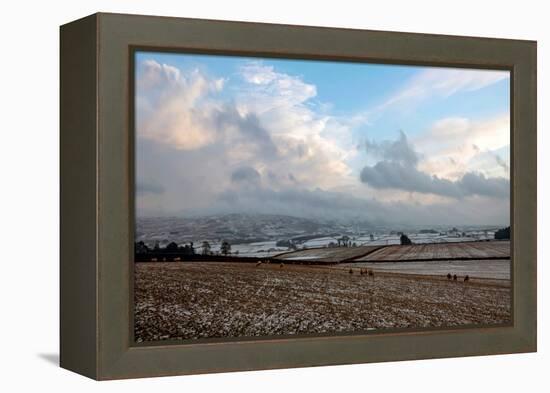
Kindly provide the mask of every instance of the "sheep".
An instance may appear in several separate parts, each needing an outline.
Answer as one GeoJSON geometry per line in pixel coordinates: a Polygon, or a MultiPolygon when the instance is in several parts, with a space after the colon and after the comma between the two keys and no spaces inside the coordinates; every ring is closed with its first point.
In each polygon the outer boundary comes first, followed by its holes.
{"type": "Polygon", "coordinates": [[[349,274],[353,274],[353,269],[350,268],[349,270],[349,274]]]}
{"type": "Polygon", "coordinates": [[[281,262],[279,266],[281,268],[285,267],[284,266],[284,263],[281,262]]]}
{"type": "Polygon", "coordinates": [[[374,271],[372,270],[368,270],[368,275],[370,276],[374,276],[374,271]]]}
{"type": "Polygon", "coordinates": [[[177,257],[173,258],[173,261],[176,262],[180,262],[181,260],[181,258],[180,257],[177,257]]]}
{"type": "Polygon", "coordinates": [[[360,271],[360,275],[364,275],[365,271],[364,273],[364,269],[361,268],[360,271]]]}
{"type": "Polygon", "coordinates": [[[151,258],[151,262],[156,262],[159,260],[156,258],[151,258]]]}
{"type": "Polygon", "coordinates": [[[447,279],[450,280],[451,280],[452,277],[450,273],[447,274],[447,279]]]}
{"type": "Polygon", "coordinates": [[[469,275],[466,275],[464,278],[464,282],[470,281],[469,280],[469,275]]]}
{"type": "Polygon", "coordinates": [[[261,266],[262,262],[263,261],[257,261],[256,266],[257,267],[261,266]]]}

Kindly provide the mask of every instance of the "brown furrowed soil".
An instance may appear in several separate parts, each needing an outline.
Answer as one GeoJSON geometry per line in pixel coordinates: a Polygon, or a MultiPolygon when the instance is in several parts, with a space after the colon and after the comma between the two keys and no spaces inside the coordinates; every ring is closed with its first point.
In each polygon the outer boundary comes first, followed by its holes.
{"type": "Polygon", "coordinates": [[[306,261],[313,260],[320,262],[340,262],[344,260],[361,257],[379,249],[381,246],[360,246],[358,247],[338,247],[328,248],[330,247],[308,249],[279,254],[275,258],[283,261],[300,260],[306,261]]]}
{"type": "Polygon", "coordinates": [[[355,261],[396,261],[419,260],[448,259],[473,259],[496,258],[510,258],[510,241],[490,241],[488,242],[468,242],[446,243],[415,244],[413,245],[394,245],[380,248],[364,257],[355,259],[355,261]]]}
{"type": "Polygon", "coordinates": [[[351,275],[347,269],[266,264],[226,263],[176,262],[172,263],[135,263],[135,337],[137,342],[168,339],[184,339],[328,333],[363,331],[372,329],[446,327],[477,324],[505,324],[511,321],[509,280],[456,282],[436,277],[425,277],[376,272],[374,276],[360,275],[357,269],[351,275]]]}

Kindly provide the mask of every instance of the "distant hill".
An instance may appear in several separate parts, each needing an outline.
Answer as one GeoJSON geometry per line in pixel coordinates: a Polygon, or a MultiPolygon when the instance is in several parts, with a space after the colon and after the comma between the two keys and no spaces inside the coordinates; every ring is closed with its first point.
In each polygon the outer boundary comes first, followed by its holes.
{"type": "Polygon", "coordinates": [[[137,218],[136,223],[136,241],[142,241],[151,244],[157,241],[163,244],[174,242],[180,244],[192,241],[196,242],[205,240],[212,241],[226,240],[233,244],[257,242],[262,241],[291,239],[305,236],[310,237],[332,235],[336,233],[349,234],[369,229],[369,223],[345,223],[328,220],[324,221],[320,220],[281,215],[247,214],[238,214],[228,214],[183,218],[175,217],[167,218],[163,217],[137,218]]]}

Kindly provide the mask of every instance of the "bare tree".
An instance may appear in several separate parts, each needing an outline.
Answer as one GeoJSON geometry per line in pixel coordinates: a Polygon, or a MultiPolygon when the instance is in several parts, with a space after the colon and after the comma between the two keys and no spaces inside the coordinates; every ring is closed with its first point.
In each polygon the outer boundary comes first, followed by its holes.
{"type": "Polygon", "coordinates": [[[231,246],[229,242],[225,241],[223,241],[221,245],[221,253],[225,256],[231,254],[231,246]]]}
{"type": "Polygon", "coordinates": [[[207,241],[203,241],[202,244],[201,249],[202,247],[202,255],[209,255],[211,251],[211,247],[209,242],[207,241]]]}

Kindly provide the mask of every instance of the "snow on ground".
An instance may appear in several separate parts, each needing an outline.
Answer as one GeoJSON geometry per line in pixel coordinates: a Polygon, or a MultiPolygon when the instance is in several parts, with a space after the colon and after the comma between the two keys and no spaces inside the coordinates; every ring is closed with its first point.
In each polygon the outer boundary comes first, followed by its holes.
{"type": "Polygon", "coordinates": [[[461,277],[468,275],[472,277],[492,279],[510,279],[511,262],[508,258],[503,260],[476,260],[454,261],[395,262],[384,262],[372,263],[364,262],[339,264],[338,267],[359,267],[375,269],[379,271],[426,275],[437,275],[444,276],[449,273],[452,275],[456,274],[461,277]]]}
{"type": "Polygon", "coordinates": [[[347,269],[312,267],[266,264],[255,268],[255,264],[237,263],[219,263],[182,262],[176,263],[135,263],[135,337],[138,342],[171,339],[185,339],[355,332],[393,328],[418,328],[509,324],[511,320],[510,288],[508,284],[494,284],[479,282],[450,282],[445,279],[424,278],[378,274],[371,276],[347,273],[347,269]]]}
{"type": "MultiPolygon", "coordinates": [[[[250,257],[268,257],[287,251],[286,247],[276,247],[276,241],[266,241],[264,242],[259,242],[243,244],[235,244],[231,246],[231,251],[234,255],[237,250],[239,256],[250,257]]],[[[220,245],[216,245],[216,248],[213,248],[213,251],[219,251],[220,245]]]]}
{"type": "Polygon", "coordinates": [[[308,248],[326,247],[331,243],[337,243],[337,238],[335,237],[319,237],[321,238],[317,238],[309,240],[303,243],[302,246],[308,248]]]}
{"type": "MultiPolygon", "coordinates": [[[[248,243],[232,244],[231,249],[232,253],[237,252],[239,256],[256,257],[268,257],[289,251],[288,247],[280,247],[276,246],[277,241],[271,240],[269,241],[256,242],[248,243]]],[[[469,234],[468,238],[457,235],[449,235],[412,233],[407,236],[416,244],[457,242],[469,242],[484,238],[483,234],[469,234]]],[[[350,241],[358,246],[369,246],[400,245],[400,235],[394,234],[373,234],[373,240],[368,236],[350,236],[350,241]]],[[[306,249],[327,247],[331,244],[337,243],[337,237],[329,237],[325,236],[308,240],[298,245],[299,249],[305,248],[306,249]]],[[[220,251],[221,242],[210,241],[211,251],[215,253],[220,251]]],[[[195,242],[195,249],[197,253],[201,252],[200,245],[203,241],[195,242]]]]}

